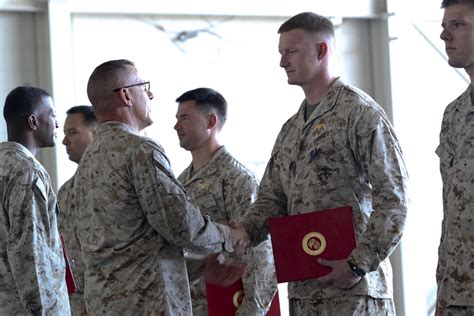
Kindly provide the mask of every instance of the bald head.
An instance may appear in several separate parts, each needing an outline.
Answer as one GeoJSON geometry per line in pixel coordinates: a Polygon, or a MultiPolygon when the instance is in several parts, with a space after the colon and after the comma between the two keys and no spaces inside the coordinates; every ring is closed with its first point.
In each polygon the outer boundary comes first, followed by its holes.
{"type": "Polygon", "coordinates": [[[101,107],[110,100],[114,93],[114,89],[127,84],[127,79],[132,75],[136,75],[136,70],[134,62],[124,59],[116,60],[107,61],[95,68],[89,79],[87,89],[88,97],[95,110],[100,110],[101,107]]]}

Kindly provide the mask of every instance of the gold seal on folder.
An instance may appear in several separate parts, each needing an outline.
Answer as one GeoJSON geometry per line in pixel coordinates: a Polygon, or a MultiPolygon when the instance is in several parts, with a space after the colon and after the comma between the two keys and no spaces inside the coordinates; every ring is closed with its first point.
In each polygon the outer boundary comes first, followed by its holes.
{"type": "Polygon", "coordinates": [[[324,236],[320,233],[318,232],[310,232],[303,237],[302,244],[303,249],[308,255],[315,256],[316,256],[322,253],[323,253],[326,248],[326,240],[324,236]]]}

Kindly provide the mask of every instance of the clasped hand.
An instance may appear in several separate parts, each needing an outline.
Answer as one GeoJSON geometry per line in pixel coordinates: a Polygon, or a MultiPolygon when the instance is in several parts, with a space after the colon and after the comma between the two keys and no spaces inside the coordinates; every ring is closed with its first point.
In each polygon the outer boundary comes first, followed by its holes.
{"type": "Polygon", "coordinates": [[[224,287],[230,286],[239,279],[241,278],[245,271],[246,265],[239,260],[245,253],[250,244],[250,238],[242,224],[234,222],[230,222],[227,226],[230,232],[230,237],[234,251],[231,257],[228,253],[215,254],[209,255],[205,260],[204,271],[203,273],[206,279],[206,282],[212,283],[224,287]]]}

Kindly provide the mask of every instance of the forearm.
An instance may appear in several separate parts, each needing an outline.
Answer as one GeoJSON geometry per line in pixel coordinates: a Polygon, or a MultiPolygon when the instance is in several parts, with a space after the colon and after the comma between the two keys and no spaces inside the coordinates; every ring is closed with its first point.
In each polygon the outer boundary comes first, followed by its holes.
{"type": "Polygon", "coordinates": [[[248,263],[246,271],[242,279],[244,287],[244,299],[242,304],[237,311],[237,315],[266,315],[277,290],[277,286],[273,256],[270,239],[267,239],[250,250],[247,260],[248,263]]]}

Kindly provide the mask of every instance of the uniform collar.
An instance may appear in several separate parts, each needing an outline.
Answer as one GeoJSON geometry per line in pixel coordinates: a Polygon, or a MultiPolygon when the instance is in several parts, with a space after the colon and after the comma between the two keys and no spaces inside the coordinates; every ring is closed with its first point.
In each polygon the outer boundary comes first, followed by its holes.
{"type": "Polygon", "coordinates": [[[207,177],[215,174],[218,170],[222,160],[224,159],[227,153],[225,146],[221,146],[207,163],[201,168],[197,171],[191,175],[192,163],[187,167],[186,171],[186,179],[188,179],[186,182],[194,181],[198,179],[207,177]]]}
{"type": "Polygon", "coordinates": [[[307,101],[305,99],[300,106],[297,116],[298,116],[298,124],[304,128],[313,123],[317,119],[334,108],[336,104],[341,90],[345,85],[343,81],[339,78],[337,78],[330,87],[319,103],[306,122],[304,121],[305,107],[307,101]]]}
{"type": "Polygon", "coordinates": [[[96,129],[97,135],[105,131],[112,129],[118,129],[134,134],[139,135],[139,131],[130,125],[122,122],[116,121],[107,121],[99,124],[96,129]]]}
{"type": "Polygon", "coordinates": [[[5,149],[9,149],[13,150],[18,151],[29,157],[36,159],[32,153],[24,146],[21,144],[17,142],[12,141],[8,141],[6,142],[0,143],[0,148],[5,149]]]}

